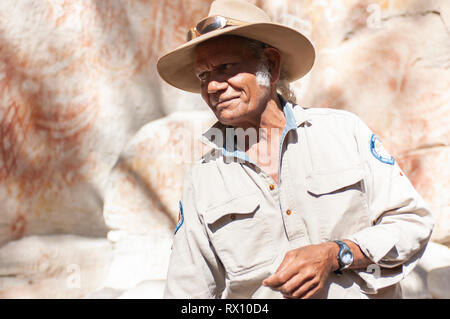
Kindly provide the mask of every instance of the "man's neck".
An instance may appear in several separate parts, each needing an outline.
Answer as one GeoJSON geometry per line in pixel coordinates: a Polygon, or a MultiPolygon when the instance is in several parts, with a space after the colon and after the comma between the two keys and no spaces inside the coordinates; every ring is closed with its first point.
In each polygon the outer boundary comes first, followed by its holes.
{"type": "Polygon", "coordinates": [[[259,128],[263,128],[268,129],[274,128],[283,129],[286,123],[286,119],[283,110],[279,97],[275,93],[275,96],[270,99],[267,104],[261,115],[259,123],[259,128]]]}
{"type": "Polygon", "coordinates": [[[251,158],[273,178],[275,182],[277,182],[278,176],[278,165],[279,147],[281,135],[286,123],[286,119],[282,107],[281,102],[277,95],[270,100],[261,115],[257,136],[257,141],[246,149],[246,154],[251,158]]]}

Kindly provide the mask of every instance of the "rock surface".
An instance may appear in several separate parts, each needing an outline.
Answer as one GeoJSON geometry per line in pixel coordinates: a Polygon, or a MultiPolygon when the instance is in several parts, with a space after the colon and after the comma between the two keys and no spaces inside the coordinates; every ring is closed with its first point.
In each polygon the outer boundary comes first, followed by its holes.
{"type": "Polygon", "coordinates": [[[93,291],[101,289],[106,279],[113,256],[112,245],[107,239],[100,238],[96,239],[72,235],[41,235],[39,236],[31,236],[10,242],[0,248],[0,298],[81,298],[93,291]]]}
{"type": "MultiPolygon", "coordinates": [[[[184,173],[203,150],[196,137],[215,120],[198,95],[181,92],[163,82],[156,74],[156,59],[164,52],[183,43],[186,30],[207,13],[211,0],[111,1],[22,0],[18,2],[0,1],[0,203],[0,298],[119,298],[140,297],[157,298],[162,292],[184,173]],[[78,276],[77,268],[79,264],[82,284],[80,288],[68,288],[78,276]]],[[[417,268],[403,281],[404,295],[414,298],[449,298],[450,192],[450,149],[450,2],[446,0],[421,1],[417,0],[252,0],[251,2],[265,9],[274,20],[300,30],[311,39],[316,49],[317,59],[311,73],[294,84],[298,103],[303,106],[330,107],[349,110],[361,117],[383,141],[417,189],[430,205],[436,220],[432,241],[417,268]]]]}

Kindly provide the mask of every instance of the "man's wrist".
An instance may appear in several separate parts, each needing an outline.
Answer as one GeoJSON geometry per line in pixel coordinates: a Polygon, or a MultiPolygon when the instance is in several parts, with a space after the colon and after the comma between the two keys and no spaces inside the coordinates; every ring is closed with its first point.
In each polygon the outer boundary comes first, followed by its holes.
{"type": "Polygon", "coordinates": [[[340,268],[338,260],[339,248],[339,247],[336,243],[332,242],[328,242],[326,243],[329,247],[328,258],[330,266],[330,272],[333,272],[339,269],[340,268]]]}

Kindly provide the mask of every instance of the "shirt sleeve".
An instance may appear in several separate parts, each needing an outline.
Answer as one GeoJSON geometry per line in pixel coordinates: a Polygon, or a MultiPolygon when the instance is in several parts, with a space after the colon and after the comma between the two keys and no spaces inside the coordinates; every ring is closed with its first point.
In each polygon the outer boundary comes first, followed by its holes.
{"type": "Polygon", "coordinates": [[[405,277],[416,265],[423,253],[431,235],[433,225],[433,221],[430,211],[422,198],[414,188],[393,157],[388,154],[377,137],[373,133],[359,118],[356,125],[356,138],[359,150],[367,173],[364,179],[369,210],[372,226],[364,229],[347,238],[358,244],[365,255],[374,263],[364,270],[355,271],[364,281],[367,286],[362,288],[365,293],[375,293],[380,289],[397,283],[405,277]]]}
{"type": "Polygon", "coordinates": [[[184,181],[182,199],[180,203],[180,217],[175,232],[168,270],[166,286],[164,293],[164,298],[178,299],[197,298],[207,299],[212,298],[219,298],[224,288],[225,273],[222,265],[211,249],[210,243],[202,222],[197,210],[192,175],[192,170],[186,176],[184,181]]]}

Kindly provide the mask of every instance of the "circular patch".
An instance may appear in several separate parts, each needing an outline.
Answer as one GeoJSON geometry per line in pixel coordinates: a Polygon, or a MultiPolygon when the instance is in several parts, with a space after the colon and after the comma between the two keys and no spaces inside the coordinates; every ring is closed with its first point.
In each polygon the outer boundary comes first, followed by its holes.
{"type": "Polygon", "coordinates": [[[384,147],[379,138],[374,134],[372,134],[370,145],[371,152],[375,158],[376,158],[380,161],[387,164],[394,165],[395,161],[395,160],[388,152],[384,147]]]}

